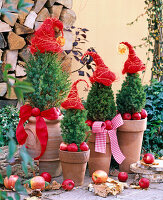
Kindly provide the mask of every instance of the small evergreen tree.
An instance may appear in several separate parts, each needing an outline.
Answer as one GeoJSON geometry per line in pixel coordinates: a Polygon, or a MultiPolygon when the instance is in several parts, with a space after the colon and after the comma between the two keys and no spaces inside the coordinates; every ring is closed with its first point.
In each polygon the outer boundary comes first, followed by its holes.
{"type": "MultiPolygon", "coordinates": [[[[123,74],[127,73],[126,79],[123,82],[121,90],[117,93],[116,100],[118,112],[122,114],[126,113],[130,113],[132,115],[133,113],[140,112],[145,106],[146,99],[146,95],[139,76],[138,72],[141,71],[145,70],[145,67],[141,60],[137,57],[133,48],[130,44],[126,42],[121,42],[122,48],[126,48],[124,46],[128,47],[129,51],[128,59],[126,60],[122,73],[123,74]]],[[[123,53],[125,52],[124,50],[123,53]]]]}
{"type": "Polygon", "coordinates": [[[144,108],[145,107],[146,97],[143,86],[142,85],[140,77],[139,79],[139,74],[135,73],[136,74],[129,74],[128,72],[127,76],[122,85],[122,87],[117,94],[117,106],[118,112],[122,113],[120,114],[128,113],[132,114],[137,112],[141,112],[142,108],[144,108]]]}
{"type": "Polygon", "coordinates": [[[72,88],[68,96],[67,100],[64,101],[61,105],[65,110],[66,108],[63,120],[61,121],[61,125],[63,141],[68,144],[74,143],[79,147],[81,143],[85,141],[86,137],[86,132],[89,131],[89,128],[85,122],[87,118],[87,112],[81,102],[80,98],[79,98],[76,86],[79,81],[85,81],[81,79],[77,81],[72,85],[72,88]]]}
{"type": "Polygon", "coordinates": [[[100,83],[96,82],[94,83],[93,83],[90,91],[89,92],[87,99],[86,108],[88,111],[88,113],[87,118],[93,121],[101,121],[112,120],[116,114],[116,108],[114,100],[113,92],[111,86],[106,86],[100,83]]]}
{"type": "Polygon", "coordinates": [[[91,90],[89,91],[86,104],[86,109],[88,110],[88,114],[87,116],[88,120],[97,121],[102,121],[111,120],[115,117],[116,113],[116,108],[114,100],[114,97],[111,85],[112,83],[116,78],[114,73],[110,71],[108,67],[104,64],[101,58],[95,52],[91,52],[87,51],[84,55],[82,59],[86,56],[88,55],[92,56],[92,57],[96,64],[96,69],[94,72],[92,77],[90,77],[90,80],[92,84],[91,90]]]}
{"type": "Polygon", "coordinates": [[[53,107],[58,107],[67,94],[68,93],[70,84],[68,80],[68,75],[67,73],[62,71],[61,61],[58,58],[58,54],[48,53],[44,53],[37,52],[33,57],[32,55],[26,64],[26,66],[27,80],[32,83],[35,90],[35,92],[29,93],[26,96],[29,102],[32,107],[36,107],[40,109],[40,111],[46,110],[53,107]]]}

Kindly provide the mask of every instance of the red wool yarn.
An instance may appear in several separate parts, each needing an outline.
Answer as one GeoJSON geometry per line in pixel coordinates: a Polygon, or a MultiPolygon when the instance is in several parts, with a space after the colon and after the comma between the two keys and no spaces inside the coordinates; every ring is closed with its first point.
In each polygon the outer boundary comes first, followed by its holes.
{"type": "Polygon", "coordinates": [[[61,46],[57,41],[55,37],[55,29],[58,28],[61,32],[63,38],[63,23],[59,20],[56,18],[47,18],[43,23],[39,29],[35,31],[34,36],[31,40],[30,50],[32,54],[36,53],[38,50],[42,53],[49,52],[57,53],[58,52],[62,52],[62,50],[61,46]]]}
{"type": "Polygon", "coordinates": [[[110,86],[116,79],[116,77],[114,73],[110,71],[110,69],[106,66],[101,58],[97,53],[93,52],[91,52],[87,51],[83,56],[81,59],[82,60],[85,56],[90,55],[93,59],[96,65],[96,68],[94,72],[93,71],[93,76],[90,77],[91,84],[92,83],[93,83],[97,82],[102,84],[106,86],[110,86]]]}
{"type": "Polygon", "coordinates": [[[87,87],[89,87],[88,83],[84,80],[82,79],[81,79],[77,80],[77,81],[73,83],[71,90],[67,98],[61,105],[64,109],[77,109],[81,110],[85,109],[83,105],[79,96],[77,88],[77,84],[82,81],[84,81],[87,85],[87,87]]]}
{"type": "Polygon", "coordinates": [[[133,45],[131,45],[127,42],[122,42],[119,44],[123,44],[127,46],[129,50],[128,58],[125,63],[124,66],[122,73],[122,74],[129,73],[131,74],[136,73],[139,71],[141,71],[145,70],[146,67],[145,66],[141,60],[137,57],[135,52],[132,46],[133,45]]]}

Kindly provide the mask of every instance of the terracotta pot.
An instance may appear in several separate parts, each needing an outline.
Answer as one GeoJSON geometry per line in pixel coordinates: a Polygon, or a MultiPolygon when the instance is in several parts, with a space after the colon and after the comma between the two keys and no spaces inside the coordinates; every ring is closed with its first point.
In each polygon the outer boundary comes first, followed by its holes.
{"type": "Polygon", "coordinates": [[[89,173],[91,177],[93,173],[93,172],[97,170],[104,170],[108,175],[109,173],[111,158],[111,153],[110,140],[108,136],[108,134],[107,133],[106,142],[106,153],[101,153],[95,152],[95,135],[93,132],[89,138],[88,145],[90,149],[90,158],[88,163],[89,173]]]}
{"type": "Polygon", "coordinates": [[[70,179],[74,181],[76,187],[77,186],[83,185],[87,162],[88,162],[90,154],[90,150],[86,151],[78,152],[73,152],[63,151],[59,150],[59,156],[61,163],[63,175],[63,179],[70,179]]]}
{"type": "MultiPolygon", "coordinates": [[[[40,158],[39,163],[39,173],[46,172],[50,173],[52,177],[60,176],[62,172],[61,167],[61,165],[59,159],[59,151],[58,151],[60,144],[62,141],[60,125],[60,121],[63,117],[64,116],[60,116],[57,120],[48,120],[44,119],[46,123],[48,131],[48,140],[46,150],[42,157],[40,158]]],[[[41,147],[40,142],[36,134],[36,118],[34,117],[30,117],[28,121],[28,123],[25,127],[25,130],[28,135],[25,146],[26,145],[28,147],[27,150],[33,159],[34,158],[40,155],[41,151],[41,147]]]]}
{"type": "Polygon", "coordinates": [[[147,117],[146,119],[138,120],[124,120],[124,124],[120,127],[119,127],[117,131],[118,141],[120,148],[122,152],[126,158],[119,166],[120,167],[120,171],[124,171],[129,173],[133,173],[130,170],[130,164],[134,163],[140,160],[140,156],[143,138],[144,130],[146,130],[147,122],[147,117]]]}

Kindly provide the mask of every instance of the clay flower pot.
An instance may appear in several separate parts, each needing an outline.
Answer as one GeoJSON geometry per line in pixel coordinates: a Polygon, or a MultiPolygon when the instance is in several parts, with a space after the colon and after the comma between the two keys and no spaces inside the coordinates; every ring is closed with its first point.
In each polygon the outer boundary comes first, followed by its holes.
{"type": "Polygon", "coordinates": [[[147,117],[146,119],[138,120],[124,120],[124,124],[120,127],[119,127],[117,131],[118,141],[120,148],[122,152],[126,158],[122,163],[122,164],[119,165],[120,171],[124,171],[129,173],[133,173],[130,170],[130,164],[134,163],[140,160],[140,156],[143,138],[144,131],[146,130],[147,124],[147,117]]]}
{"type": "MultiPolygon", "coordinates": [[[[50,120],[44,119],[46,123],[48,132],[48,140],[45,152],[41,158],[39,160],[39,173],[46,172],[50,173],[52,177],[60,176],[62,172],[61,167],[61,165],[59,159],[59,151],[58,151],[60,144],[62,141],[61,130],[60,125],[60,121],[63,117],[64,116],[60,116],[57,120],[50,120]]],[[[36,134],[36,118],[34,117],[30,117],[28,121],[28,124],[26,124],[25,129],[25,130],[28,135],[25,145],[27,146],[27,150],[33,159],[34,158],[40,155],[41,149],[40,141],[39,140],[36,134]]]]}
{"type": "Polygon", "coordinates": [[[75,152],[63,151],[59,150],[59,156],[61,163],[63,175],[63,179],[70,179],[74,181],[76,187],[77,186],[83,185],[84,181],[84,179],[87,163],[89,159],[90,154],[90,150],[86,151],[79,152],[75,152]]]}
{"type": "Polygon", "coordinates": [[[95,152],[95,143],[96,135],[93,133],[92,133],[89,138],[89,139],[88,143],[87,143],[90,149],[90,156],[88,164],[89,172],[90,176],[92,176],[93,172],[97,170],[104,170],[108,175],[109,173],[111,158],[111,154],[112,156],[111,152],[110,141],[107,133],[106,140],[106,151],[105,155],[104,153],[95,152]]]}

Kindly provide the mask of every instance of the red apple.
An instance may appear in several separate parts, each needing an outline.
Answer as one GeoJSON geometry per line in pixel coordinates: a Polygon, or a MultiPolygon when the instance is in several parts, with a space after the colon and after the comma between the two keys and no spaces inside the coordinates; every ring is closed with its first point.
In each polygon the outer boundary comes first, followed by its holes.
{"type": "Polygon", "coordinates": [[[123,119],[126,120],[131,120],[131,114],[129,113],[124,113],[122,116],[123,119]]]}
{"type": "Polygon", "coordinates": [[[42,176],[45,180],[45,181],[50,183],[51,182],[51,178],[52,178],[50,174],[47,172],[43,172],[43,174],[42,172],[40,176],[42,176]]]}
{"type": "Polygon", "coordinates": [[[36,189],[44,190],[45,188],[45,179],[41,176],[37,176],[33,177],[30,181],[31,187],[31,189],[35,190],[36,189]]]}
{"type": "Polygon", "coordinates": [[[67,150],[73,152],[77,152],[78,150],[78,146],[74,143],[72,143],[68,145],[67,150]]]}
{"type": "Polygon", "coordinates": [[[154,158],[153,154],[149,153],[146,153],[143,157],[144,162],[148,164],[150,164],[154,163],[155,158],[154,158]]]}
{"type": "Polygon", "coordinates": [[[148,115],[146,110],[144,109],[142,109],[140,113],[141,115],[141,119],[145,119],[148,115]]]}
{"type": "Polygon", "coordinates": [[[68,145],[63,142],[60,144],[60,150],[65,151],[67,151],[68,147],[68,145]]]}
{"type": "Polygon", "coordinates": [[[62,188],[65,190],[69,191],[73,189],[74,187],[74,183],[71,179],[67,179],[63,181],[62,184],[62,188]]]}
{"type": "Polygon", "coordinates": [[[144,189],[149,187],[150,181],[149,183],[149,179],[145,178],[141,178],[139,181],[139,186],[144,189]]]}
{"type": "Polygon", "coordinates": [[[8,189],[13,189],[15,186],[15,184],[19,177],[16,175],[12,175],[8,178],[9,177],[5,177],[4,182],[4,186],[8,189]]]}
{"type": "Polygon", "coordinates": [[[92,127],[93,121],[91,120],[86,120],[85,123],[88,123],[86,124],[90,127],[92,127]]]}
{"type": "Polygon", "coordinates": [[[89,149],[89,147],[86,142],[82,142],[80,145],[80,150],[83,151],[88,151],[89,149]]]}
{"type": "Polygon", "coordinates": [[[95,184],[105,183],[107,181],[108,177],[107,173],[105,171],[101,170],[96,170],[92,175],[92,179],[95,184]]]}
{"type": "Polygon", "coordinates": [[[105,121],[106,127],[107,130],[111,130],[112,128],[112,124],[110,120],[107,120],[105,121]]]}
{"type": "Polygon", "coordinates": [[[135,120],[141,120],[141,114],[137,112],[133,114],[132,115],[132,119],[135,120]]]}
{"type": "Polygon", "coordinates": [[[120,172],[118,175],[118,180],[121,182],[126,182],[128,178],[128,174],[125,172],[120,172]]]}
{"type": "Polygon", "coordinates": [[[39,115],[40,113],[40,112],[39,108],[36,108],[36,107],[32,109],[31,115],[35,117],[39,115]]]}

